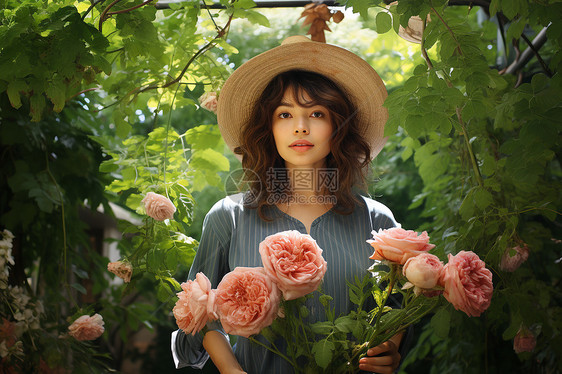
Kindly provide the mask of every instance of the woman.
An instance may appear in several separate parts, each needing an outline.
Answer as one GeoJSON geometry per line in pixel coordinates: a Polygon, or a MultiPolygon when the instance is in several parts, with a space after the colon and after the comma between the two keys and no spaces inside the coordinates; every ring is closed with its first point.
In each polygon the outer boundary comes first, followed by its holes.
{"type": "MultiPolygon", "coordinates": [[[[333,297],[336,315],[348,313],[351,309],[346,281],[363,277],[371,263],[368,258],[372,251],[366,241],[374,230],[398,226],[389,208],[357,193],[364,186],[369,163],[384,145],[383,130],[387,115],[382,105],[387,93],[382,80],[368,64],[357,56],[339,47],[310,41],[307,37],[298,36],[289,38],[280,46],[255,57],[236,70],[224,85],[219,98],[218,121],[225,142],[240,157],[249,180],[249,192],[220,200],[206,216],[199,248],[189,275],[191,280],[199,272],[203,272],[215,287],[226,273],[238,266],[255,267],[262,265],[257,245],[266,237],[281,231],[294,230],[311,235],[322,249],[328,268],[323,281],[323,291],[333,297]]],[[[202,367],[209,355],[221,373],[291,373],[291,368],[283,359],[243,338],[238,338],[233,352],[226,336],[217,325],[210,325],[206,335],[187,336],[180,331],[174,333],[171,341],[176,366],[202,367]]],[[[398,335],[371,350],[360,361],[360,370],[389,374],[398,367],[400,360],[398,350],[402,336],[398,335]]],[[[309,304],[311,322],[325,318],[323,307],[314,299],[309,304]]]]}

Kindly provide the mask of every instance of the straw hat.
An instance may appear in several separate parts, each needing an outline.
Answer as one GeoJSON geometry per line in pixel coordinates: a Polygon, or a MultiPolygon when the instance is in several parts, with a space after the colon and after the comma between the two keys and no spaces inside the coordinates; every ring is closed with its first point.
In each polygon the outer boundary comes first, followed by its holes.
{"type": "Polygon", "coordinates": [[[380,152],[386,140],[383,135],[388,114],[386,109],[382,106],[387,94],[383,81],[372,67],[365,61],[351,52],[336,46],[313,41],[304,36],[293,36],[284,40],[282,44],[251,59],[241,66],[228,78],[219,95],[217,117],[220,130],[227,145],[233,150],[240,145],[241,130],[249,120],[254,105],[270,81],[277,75],[286,71],[296,69],[315,72],[323,75],[335,82],[350,98],[358,110],[357,116],[361,134],[371,146],[371,157],[373,158],[380,152]]]}

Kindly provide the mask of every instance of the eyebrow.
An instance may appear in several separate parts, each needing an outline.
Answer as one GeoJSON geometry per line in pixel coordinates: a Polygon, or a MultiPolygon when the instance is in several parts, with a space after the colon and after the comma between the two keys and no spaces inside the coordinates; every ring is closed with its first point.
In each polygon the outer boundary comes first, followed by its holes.
{"type": "Polygon", "coordinates": [[[279,107],[283,106],[290,107],[294,107],[294,105],[290,103],[285,102],[281,102],[279,105],[279,107]]]}

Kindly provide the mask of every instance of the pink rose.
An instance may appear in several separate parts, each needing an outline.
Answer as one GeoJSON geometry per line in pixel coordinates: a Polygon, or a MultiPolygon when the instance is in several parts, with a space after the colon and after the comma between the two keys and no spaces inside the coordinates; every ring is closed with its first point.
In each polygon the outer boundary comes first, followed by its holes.
{"type": "Polygon", "coordinates": [[[79,341],[92,340],[96,339],[101,336],[104,331],[104,322],[102,316],[96,313],[92,316],[84,315],[75,320],[69,327],[69,334],[79,341]]]}
{"type": "Polygon", "coordinates": [[[178,299],[173,309],[173,313],[175,317],[178,327],[186,333],[193,335],[201,330],[209,320],[216,320],[218,317],[216,311],[215,299],[216,297],[215,290],[211,290],[211,283],[204,274],[200,272],[196,276],[194,281],[190,280],[181,284],[182,291],[177,293],[178,299]]]}
{"type": "Polygon", "coordinates": [[[373,240],[367,240],[368,243],[376,249],[370,259],[377,260],[386,260],[403,265],[410,258],[431,250],[435,246],[429,243],[429,237],[425,231],[420,234],[411,230],[405,230],[401,228],[393,228],[385,230],[372,231],[373,240]]]}
{"type": "Polygon", "coordinates": [[[478,316],[489,307],[493,291],[492,275],[490,271],[485,267],[485,263],[473,252],[469,251],[461,251],[455,256],[449,254],[448,257],[449,262],[444,266],[440,282],[444,287],[444,296],[457,310],[461,310],[469,316],[478,316]]]}
{"type": "Polygon", "coordinates": [[[207,110],[212,112],[215,113],[217,112],[217,97],[215,92],[205,92],[199,99],[200,106],[207,110]]]}
{"type": "Polygon", "coordinates": [[[506,250],[503,255],[500,262],[500,270],[508,272],[512,272],[519,268],[521,264],[527,260],[529,256],[529,250],[527,246],[516,246],[506,250]]]}
{"type": "Polygon", "coordinates": [[[327,269],[327,264],[322,255],[322,250],[313,238],[307,235],[294,230],[281,232],[267,237],[260,243],[259,249],[266,274],[274,281],[282,292],[285,300],[292,300],[303,296],[317,289],[322,280],[327,269]]]}
{"type": "Polygon", "coordinates": [[[431,289],[437,285],[443,268],[443,264],[436,255],[428,253],[423,253],[417,256],[409,258],[404,265],[403,270],[403,274],[413,285],[422,289],[431,289]]]}
{"type": "Polygon", "coordinates": [[[125,283],[129,283],[132,275],[133,269],[132,265],[128,262],[118,261],[114,262],[110,262],[107,267],[109,271],[118,276],[118,277],[123,279],[125,283]]]}
{"type": "Polygon", "coordinates": [[[278,289],[262,268],[237,267],[231,272],[225,275],[216,290],[216,301],[219,318],[226,333],[247,337],[258,333],[264,328],[270,325],[277,316],[280,300],[280,294],[278,289]]]}
{"type": "Polygon", "coordinates": [[[145,205],[145,209],[147,214],[148,215],[156,220],[160,221],[164,221],[166,219],[172,219],[175,212],[176,208],[173,204],[167,197],[151,192],[150,191],[142,201],[145,205]]]}
{"type": "Polygon", "coordinates": [[[517,333],[514,339],[513,347],[514,351],[518,354],[524,352],[532,352],[536,345],[536,339],[533,333],[529,329],[525,327],[521,327],[517,333]]]}

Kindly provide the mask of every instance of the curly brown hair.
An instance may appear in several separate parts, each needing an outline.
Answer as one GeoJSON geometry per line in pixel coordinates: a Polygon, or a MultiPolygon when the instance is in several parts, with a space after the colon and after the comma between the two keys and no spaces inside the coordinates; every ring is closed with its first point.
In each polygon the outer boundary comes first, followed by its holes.
{"type": "Polygon", "coordinates": [[[326,157],[326,168],[334,168],[338,170],[337,176],[339,188],[333,192],[337,202],[333,210],[341,214],[351,214],[357,201],[352,190],[357,187],[366,189],[366,177],[371,158],[369,145],[359,132],[356,119],[357,109],[347,95],[334,82],[323,75],[303,70],[291,70],[275,76],[264,90],[252,112],[250,119],[242,131],[241,145],[233,151],[242,156],[242,165],[247,175],[258,176],[257,180],[248,178],[248,187],[252,197],[252,202],[245,201],[245,206],[258,209],[258,213],[262,219],[269,220],[265,213],[269,196],[278,193],[292,194],[283,183],[274,183],[274,189],[264,188],[271,168],[285,168],[285,163],[277,151],[272,130],[273,113],[281,103],[286,90],[291,89],[296,100],[303,106],[322,105],[329,110],[333,128],[330,144],[331,153],[326,157]]]}

